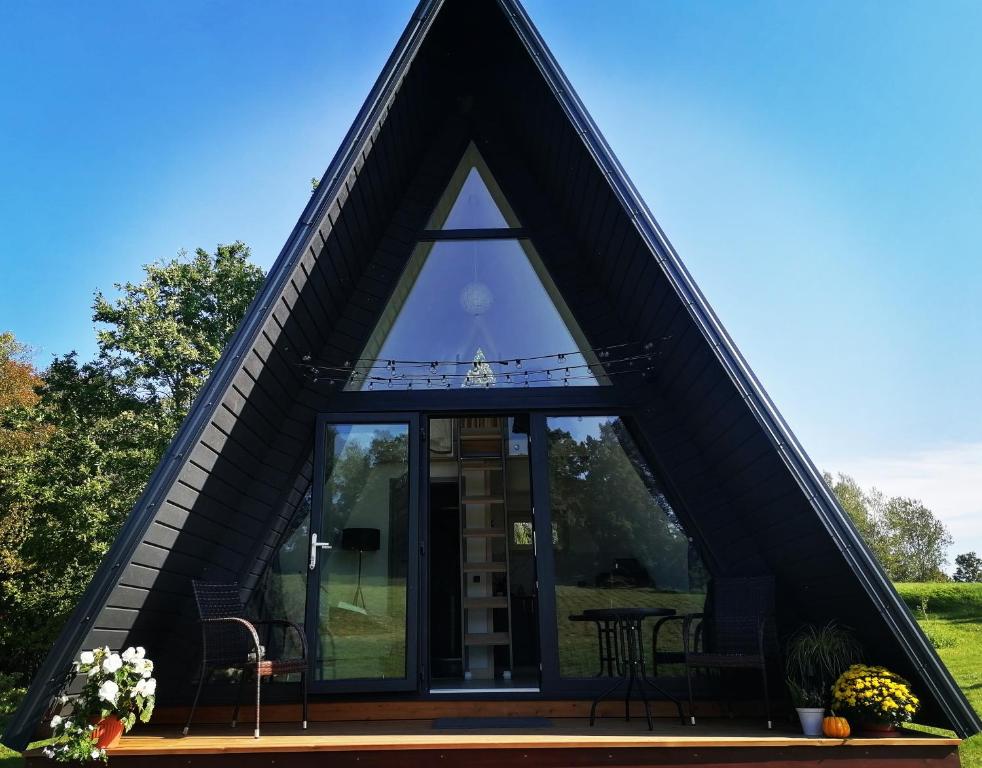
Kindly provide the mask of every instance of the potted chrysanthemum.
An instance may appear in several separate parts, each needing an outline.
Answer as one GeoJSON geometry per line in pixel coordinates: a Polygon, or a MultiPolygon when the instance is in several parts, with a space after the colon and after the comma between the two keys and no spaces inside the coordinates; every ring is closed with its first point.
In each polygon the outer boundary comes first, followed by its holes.
{"type": "Polygon", "coordinates": [[[833,709],[858,724],[862,730],[872,735],[882,735],[895,731],[897,727],[912,719],[920,705],[919,699],[914,695],[909,682],[897,674],[883,667],[858,664],[849,667],[836,681],[833,687],[833,709]]]}
{"type": "MultiPolygon", "coordinates": [[[[71,714],[67,716],[55,715],[50,722],[53,733],[53,744],[43,750],[47,756],[62,762],[107,760],[107,749],[116,745],[124,732],[128,732],[138,720],[148,722],[152,714],[155,700],[156,681],[152,676],[154,663],[147,658],[142,647],[131,647],[118,654],[105,647],[82,652],[76,665],[77,673],[86,677],[81,691],[72,703],[71,714]]],[[[68,697],[62,697],[61,703],[68,703],[68,697]]]]}

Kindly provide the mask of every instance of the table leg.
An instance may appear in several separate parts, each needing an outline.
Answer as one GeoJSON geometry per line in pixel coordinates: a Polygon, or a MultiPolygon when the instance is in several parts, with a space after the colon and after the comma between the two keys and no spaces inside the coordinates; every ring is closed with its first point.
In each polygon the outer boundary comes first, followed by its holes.
{"type": "Polygon", "coordinates": [[[616,690],[624,682],[621,678],[596,698],[592,702],[590,714],[590,724],[592,727],[595,723],[596,715],[596,711],[598,704],[616,690]]]}

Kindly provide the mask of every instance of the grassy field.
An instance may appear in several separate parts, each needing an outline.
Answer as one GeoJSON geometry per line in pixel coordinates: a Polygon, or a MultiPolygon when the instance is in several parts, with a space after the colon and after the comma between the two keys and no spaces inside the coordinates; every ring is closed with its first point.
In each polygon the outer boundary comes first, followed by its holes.
{"type": "MultiPolygon", "coordinates": [[[[936,646],[939,654],[977,711],[982,712],[982,596],[982,584],[898,584],[897,589],[936,646]]],[[[619,604],[619,590],[597,590],[589,588],[561,588],[557,605],[561,620],[559,626],[565,628],[560,637],[561,653],[571,671],[584,672],[594,669],[596,664],[595,632],[585,625],[565,625],[567,615],[589,607],[619,604]]],[[[982,768],[982,734],[965,742],[960,750],[963,768],[982,768]]],[[[677,608],[691,610],[691,601],[702,601],[698,595],[669,595],[652,592],[652,604],[667,605],[669,599],[678,601],[677,608]]],[[[0,768],[17,768],[23,764],[20,756],[0,746],[0,768]]],[[[0,729],[15,697],[8,692],[0,690],[0,729]]]]}
{"type": "MultiPolygon", "coordinates": [[[[982,584],[923,583],[896,584],[901,596],[917,617],[922,627],[934,643],[940,656],[977,712],[982,713],[982,584]]],[[[965,742],[960,750],[963,768],[982,768],[982,734],[965,742]]]]}

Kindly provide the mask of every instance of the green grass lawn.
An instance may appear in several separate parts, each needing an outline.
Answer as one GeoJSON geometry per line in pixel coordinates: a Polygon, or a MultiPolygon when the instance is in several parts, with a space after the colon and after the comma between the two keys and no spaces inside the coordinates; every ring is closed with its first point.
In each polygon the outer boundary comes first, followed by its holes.
{"type": "MultiPolygon", "coordinates": [[[[982,584],[924,583],[896,584],[899,593],[918,618],[921,625],[934,643],[940,656],[977,712],[982,713],[982,613],[982,584]],[[923,611],[926,606],[926,617],[923,611]]],[[[960,752],[963,768],[982,768],[982,734],[965,741],[960,752]]]]}
{"type": "MultiPolygon", "coordinates": [[[[896,584],[901,596],[911,608],[936,646],[939,654],[976,710],[982,713],[982,625],[982,584],[928,584],[896,584]]],[[[620,590],[560,587],[557,603],[561,629],[561,653],[572,670],[592,670],[596,663],[596,633],[585,625],[566,625],[566,616],[587,607],[620,604],[620,590]]],[[[982,734],[965,742],[960,750],[963,768],[982,768],[982,734]]],[[[692,595],[656,593],[652,590],[652,604],[667,605],[671,599],[673,607],[688,610],[698,607],[691,603],[701,602],[701,596],[692,595]]],[[[24,763],[19,755],[0,746],[0,768],[17,768],[24,763]]],[[[0,729],[7,713],[0,711],[0,729]]],[[[632,604],[636,604],[638,595],[635,591],[632,604]]],[[[0,690],[0,701],[6,701],[0,690]]]]}

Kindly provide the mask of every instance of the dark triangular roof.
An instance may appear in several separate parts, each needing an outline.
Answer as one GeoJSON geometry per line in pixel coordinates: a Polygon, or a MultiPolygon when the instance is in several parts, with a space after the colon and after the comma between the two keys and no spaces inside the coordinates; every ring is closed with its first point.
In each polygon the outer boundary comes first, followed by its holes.
{"type": "Polygon", "coordinates": [[[139,642],[156,654],[162,679],[171,668],[186,676],[187,659],[180,646],[191,576],[239,580],[247,594],[254,588],[287,522],[310,483],[314,415],[331,407],[332,394],[305,378],[299,363],[311,352],[340,363],[357,357],[461,152],[473,139],[513,203],[571,309],[595,347],[658,335],[672,339],[654,375],[618,393],[637,416],[643,444],[715,573],[776,573],[782,603],[793,618],[817,621],[835,617],[856,627],[880,660],[914,679],[929,718],[966,736],[982,725],[713,312],[584,108],[517,0],[422,0],[249,311],[9,725],[3,741],[16,749],[25,746],[81,647],[139,642]]]}

